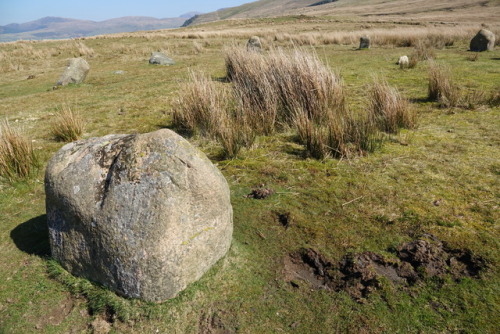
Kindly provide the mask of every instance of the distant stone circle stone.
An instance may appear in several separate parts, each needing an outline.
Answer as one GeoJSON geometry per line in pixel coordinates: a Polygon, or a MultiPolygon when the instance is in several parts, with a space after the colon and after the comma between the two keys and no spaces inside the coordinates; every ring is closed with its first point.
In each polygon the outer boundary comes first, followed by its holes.
{"type": "Polygon", "coordinates": [[[154,302],[160,302],[174,297],[189,284],[197,280],[229,250],[233,227],[229,187],[224,177],[206,156],[173,131],[163,129],[151,133],[127,135],[113,135],[74,142],[62,147],[50,160],[46,169],[45,183],[47,216],[52,257],[58,261],[71,273],[102,284],[124,296],[154,302]]]}
{"type": "Polygon", "coordinates": [[[163,53],[159,52],[152,52],[149,62],[150,64],[161,65],[169,66],[170,65],[174,65],[175,63],[175,61],[167,56],[163,53]]]}
{"type": "Polygon", "coordinates": [[[55,86],[65,86],[69,84],[78,84],[82,83],[85,79],[90,69],[90,67],[86,60],[82,58],[71,58],[68,62],[66,69],[60,77],[55,86]]]}
{"type": "Polygon", "coordinates": [[[361,37],[360,38],[360,44],[359,49],[366,49],[370,48],[370,45],[371,41],[369,36],[363,36],[361,37]]]}
{"type": "Polygon", "coordinates": [[[494,33],[486,29],[481,29],[472,39],[470,43],[470,51],[480,52],[485,51],[492,51],[494,50],[495,42],[495,37],[494,33]]]}
{"type": "Polygon", "coordinates": [[[262,46],[260,38],[257,36],[252,36],[248,41],[246,46],[247,50],[248,51],[261,52],[262,48],[262,46]]]}

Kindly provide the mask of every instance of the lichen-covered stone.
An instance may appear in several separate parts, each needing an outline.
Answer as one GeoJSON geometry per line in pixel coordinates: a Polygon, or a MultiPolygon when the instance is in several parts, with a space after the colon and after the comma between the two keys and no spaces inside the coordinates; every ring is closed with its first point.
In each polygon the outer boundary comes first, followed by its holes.
{"type": "Polygon", "coordinates": [[[71,273],[100,283],[128,297],[158,302],[174,297],[189,284],[197,280],[217,261],[226,253],[230,245],[232,233],[232,210],[227,182],[217,168],[198,150],[181,137],[170,130],[163,129],[152,133],[133,135],[112,135],[70,143],[63,147],[48,163],[45,180],[47,214],[52,255],[57,260],[71,273]]]}
{"type": "Polygon", "coordinates": [[[66,69],[60,77],[55,86],[64,86],[70,84],[78,84],[82,83],[85,79],[90,69],[90,67],[86,60],[82,58],[71,58],[68,62],[66,69]]]}
{"type": "Polygon", "coordinates": [[[164,54],[160,52],[152,52],[151,56],[149,60],[149,63],[155,65],[163,65],[167,66],[174,65],[175,63],[175,61],[164,54]]]}
{"type": "Polygon", "coordinates": [[[470,51],[480,52],[485,51],[493,51],[494,49],[495,41],[495,37],[494,33],[486,29],[481,29],[472,39],[470,43],[470,51]]]}

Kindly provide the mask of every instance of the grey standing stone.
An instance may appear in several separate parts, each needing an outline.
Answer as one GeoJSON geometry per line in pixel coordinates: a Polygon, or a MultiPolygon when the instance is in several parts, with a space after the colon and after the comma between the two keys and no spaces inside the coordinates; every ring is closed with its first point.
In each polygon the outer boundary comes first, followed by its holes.
{"type": "Polygon", "coordinates": [[[361,37],[360,38],[360,44],[359,49],[366,49],[370,48],[370,43],[371,41],[369,36],[363,36],[361,37]]]}
{"type": "Polygon", "coordinates": [[[495,37],[494,33],[490,31],[485,29],[481,29],[472,39],[470,43],[470,51],[482,52],[483,51],[492,51],[494,50],[495,42],[495,37]]]}
{"type": "Polygon", "coordinates": [[[90,69],[90,67],[86,60],[82,58],[70,58],[67,67],[63,73],[60,77],[56,84],[58,86],[64,86],[70,84],[78,84],[82,83],[85,79],[90,69]]]}
{"type": "Polygon", "coordinates": [[[262,48],[262,45],[259,37],[257,36],[252,36],[248,41],[246,47],[248,51],[259,52],[261,52],[262,48]]]}
{"type": "Polygon", "coordinates": [[[170,130],[164,129],[152,133],[131,135],[113,135],[74,142],[62,147],[49,161],[45,177],[46,207],[52,256],[73,274],[100,283],[125,296],[155,302],[164,301],[175,296],[189,284],[197,280],[229,250],[233,227],[229,187],[224,177],[205,155],[180,136],[170,130]]]}
{"type": "Polygon", "coordinates": [[[175,63],[175,61],[168,57],[164,54],[160,52],[152,52],[149,62],[150,64],[161,65],[167,65],[167,66],[176,64],[175,63]]]}

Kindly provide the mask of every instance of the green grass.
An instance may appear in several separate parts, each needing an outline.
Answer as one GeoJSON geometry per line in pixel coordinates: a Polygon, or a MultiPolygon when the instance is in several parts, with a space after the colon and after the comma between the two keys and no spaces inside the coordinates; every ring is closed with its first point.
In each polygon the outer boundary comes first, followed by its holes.
{"type": "MultiPolygon", "coordinates": [[[[229,182],[234,213],[234,235],[230,252],[198,281],[172,300],[157,305],[122,298],[88,281],[71,276],[49,258],[45,222],[43,175],[47,160],[64,144],[54,141],[50,131],[58,106],[68,103],[75,107],[86,122],[84,138],[115,133],[146,132],[171,125],[172,104],[182,83],[188,80],[188,69],[203,70],[216,79],[224,76],[223,44],[231,44],[232,38],[211,37],[201,54],[193,54],[193,40],[159,37],[151,40],[136,35],[128,38],[88,39],[84,42],[98,54],[89,60],[91,70],[84,84],[51,90],[72,50],[44,59],[41,66],[28,59],[22,71],[2,73],[0,77],[0,115],[32,139],[42,165],[39,171],[23,182],[0,182],[0,333],[35,333],[88,332],[93,319],[107,312],[116,317],[113,327],[115,333],[200,333],[215,317],[229,332],[248,333],[437,333],[441,332],[494,333],[500,329],[494,320],[500,311],[499,235],[498,231],[500,192],[500,109],[487,107],[475,111],[438,109],[436,103],[426,101],[428,64],[424,60],[416,68],[402,71],[395,63],[400,55],[412,53],[411,48],[373,48],[365,52],[354,51],[357,45],[330,45],[317,47],[318,58],[343,75],[350,107],[358,111],[367,106],[367,87],[374,73],[384,77],[408,99],[419,115],[418,128],[387,136],[385,145],[373,153],[351,159],[304,159],[304,149],[290,133],[258,137],[252,148],[242,150],[237,159],[221,160],[221,146],[196,136],[189,140],[203,150],[217,165],[229,182]],[[407,289],[396,288],[387,282],[361,305],[343,292],[311,291],[305,284],[296,289],[283,280],[283,258],[303,247],[313,247],[334,263],[350,252],[373,251],[394,258],[393,249],[422,232],[432,233],[455,248],[468,248],[485,259],[489,266],[479,279],[450,280],[428,280],[407,289]],[[168,45],[178,65],[171,67],[155,67],[147,64],[149,52],[168,45]],[[262,183],[276,192],[265,200],[245,198],[253,188],[262,183]],[[48,320],[69,299],[74,304],[69,313],[58,322],[48,320]],[[277,220],[277,213],[291,213],[291,226],[285,230],[277,220]],[[109,48],[112,43],[122,44],[132,51],[116,55],[109,48]],[[117,70],[127,71],[122,75],[113,74],[117,70]],[[33,72],[37,78],[25,80],[33,72]],[[441,205],[433,205],[434,200],[442,200],[441,205]]],[[[438,62],[451,66],[454,80],[464,88],[480,88],[488,91],[500,86],[498,63],[500,51],[482,53],[476,62],[467,61],[466,41],[436,52],[438,62]]],[[[37,49],[56,48],[66,41],[33,44],[37,49]]],[[[0,50],[12,50],[13,44],[4,44],[0,50]]]]}

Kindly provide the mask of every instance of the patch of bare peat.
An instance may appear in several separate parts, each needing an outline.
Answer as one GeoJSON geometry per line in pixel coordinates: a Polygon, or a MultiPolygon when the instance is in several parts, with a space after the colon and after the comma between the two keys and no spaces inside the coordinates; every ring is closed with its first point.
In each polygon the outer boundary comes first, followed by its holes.
{"type": "Polygon", "coordinates": [[[285,230],[291,227],[293,219],[291,213],[289,212],[274,212],[276,218],[280,225],[285,228],[285,230]]]}
{"type": "Polygon", "coordinates": [[[292,286],[297,287],[306,284],[314,289],[325,289],[335,291],[345,291],[354,299],[361,302],[371,293],[381,287],[383,278],[396,286],[403,287],[417,283],[431,277],[442,277],[449,275],[457,281],[464,277],[471,277],[478,278],[481,271],[486,268],[486,263],[483,258],[474,255],[469,249],[452,249],[444,244],[434,236],[426,234],[416,240],[405,243],[398,247],[396,253],[397,259],[387,259],[379,254],[367,251],[362,253],[345,255],[340,262],[335,265],[318,252],[312,249],[302,249],[285,257],[284,262],[284,277],[292,286]]]}

